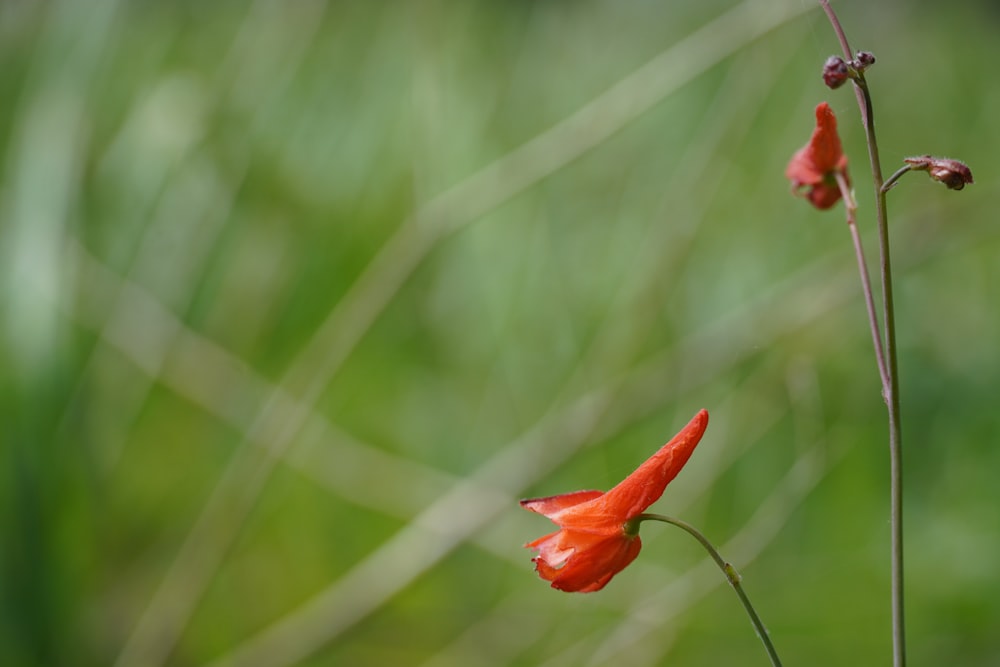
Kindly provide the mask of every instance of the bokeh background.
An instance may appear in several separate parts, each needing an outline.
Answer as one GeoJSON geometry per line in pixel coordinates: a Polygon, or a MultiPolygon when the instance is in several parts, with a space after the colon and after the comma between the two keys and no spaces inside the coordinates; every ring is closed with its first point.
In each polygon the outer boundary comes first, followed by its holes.
{"type": "MultiPolygon", "coordinates": [[[[783,167],[812,130],[814,105],[828,99],[840,118],[870,262],[878,258],[866,152],[852,91],[824,89],[818,70],[838,45],[820,10],[810,0],[298,2],[0,2],[0,508],[0,661],[3,665],[526,666],[763,665],[767,662],[737,601],[697,544],[680,531],[648,524],[642,556],[598,595],[563,595],[536,578],[523,543],[551,530],[547,520],[519,509],[517,498],[614,485],[704,406],[713,415],[709,431],[689,464],[655,508],[700,526],[736,564],[787,665],[889,664],[887,427],[843,208],[821,213],[790,195],[783,167]]],[[[994,1],[959,3],[845,0],[836,4],[853,44],[878,56],[870,77],[887,174],[907,155],[931,153],[966,159],[978,181],[960,194],[913,174],[890,193],[906,455],[907,606],[911,665],[1000,665],[1000,506],[998,502],[1000,350],[998,198],[1000,14],[994,1]]]]}

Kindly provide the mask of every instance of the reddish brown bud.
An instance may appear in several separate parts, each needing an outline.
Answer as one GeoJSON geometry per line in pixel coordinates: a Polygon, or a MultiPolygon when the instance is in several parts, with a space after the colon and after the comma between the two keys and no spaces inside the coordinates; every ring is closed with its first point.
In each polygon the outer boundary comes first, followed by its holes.
{"type": "Polygon", "coordinates": [[[823,78],[824,82],[829,88],[834,89],[838,88],[844,84],[850,77],[847,64],[840,56],[830,56],[826,61],[823,68],[823,78]]]}
{"type": "Polygon", "coordinates": [[[928,155],[905,158],[904,162],[910,166],[911,170],[918,170],[927,171],[932,179],[942,183],[950,189],[957,190],[963,189],[965,185],[974,183],[971,171],[967,165],[960,161],[952,159],[935,157],[928,155]]]}
{"type": "Polygon", "coordinates": [[[859,71],[864,71],[875,63],[875,57],[871,52],[859,51],[856,55],[855,59],[852,61],[852,65],[859,71]]]}

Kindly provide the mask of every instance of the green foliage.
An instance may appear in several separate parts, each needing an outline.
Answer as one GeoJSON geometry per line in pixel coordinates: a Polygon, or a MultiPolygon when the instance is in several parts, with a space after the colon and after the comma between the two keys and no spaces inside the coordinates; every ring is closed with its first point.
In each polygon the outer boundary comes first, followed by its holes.
{"type": "MultiPolygon", "coordinates": [[[[721,665],[765,662],[738,604],[686,535],[646,525],[643,554],[603,592],[587,597],[552,592],[533,575],[523,543],[549,529],[515,499],[613,485],[704,406],[713,422],[689,466],[654,508],[699,525],[737,566],[787,665],[887,663],[889,648],[886,418],[843,211],[820,212],[789,195],[784,163],[810,134],[814,104],[826,98],[839,116],[870,260],[877,256],[867,158],[851,90],[826,91],[818,73],[837,43],[817,10],[800,1],[759,3],[739,20],[720,20],[733,2],[168,3],[0,3],[0,659],[3,665],[204,664],[236,656],[258,665],[721,665]]],[[[978,182],[957,194],[914,173],[891,192],[906,466],[909,641],[913,665],[996,665],[1000,622],[996,491],[1000,318],[995,305],[1000,238],[990,206],[996,200],[997,14],[989,4],[846,2],[837,7],[854,45],[879,57],[869,74],[886,170],[909,154],[947,154],[971,164],[978,182]]]]}

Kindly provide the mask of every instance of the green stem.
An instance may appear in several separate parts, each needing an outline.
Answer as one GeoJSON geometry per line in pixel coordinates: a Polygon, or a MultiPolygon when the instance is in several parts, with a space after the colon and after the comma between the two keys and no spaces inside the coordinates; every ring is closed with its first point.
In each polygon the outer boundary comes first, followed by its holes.
{"type": "Polygon", "coordinates": [[[684,530],[692,536],[704,547],[726,577],[742,603],[754,627],[756,633],[762,642],[773,667],[781,667],[781,662],[772,643],[767,630],[745,592],[741,583],[742,577],[732,565],[724,560],[712,543],[699,531],[688,523],[678,519],[660,514],[647,513],[637,516],[636,521],[654,520],[674,525],[684,530]]]}
{"type": "MultiPolygon", "coordinates": [[[[854,82],[855,91],[861,113],[869,154],[872,179],[876,196],[876,208],[880,247],[880,265],[883,299],[883,317],[885,328],[885,349],[889,384],[888,391],[883,392],[888,411],[890,462],[890,494],[892,611],[893,667],[905,667],[905,631],[903,593],[902,445],[895,323],[886,196],[874,124],[873,105],[864,72],[859,72],[854,82]]],[[[818,0],[837,36],[847,61],[853,57],[843,29],[828,0],[818,0]]]]}
{"type": "Polygon", "coordinates": [[[912,166],[908,164],[905,164],[895,172],[887,179],[886,179],[881,188],[881,193],[887,193],[903,175],[912,170],[912,166]]]}
{"type": "Polygon", "coordinates": [[[866,307],[875,352],[876,360],[880,375],[882,386],[883,397],[887,396],[890,386],[882,338],[880,331],[869,274],[860,236],[856,222],[856,211],[857,207],[844,173],[837,172],[835,176],[845,204],[847,222],[854,246],[866,307]]]}
{"type": "Polygon", "coordinates": [[[868,122],[865,126],[868,143],[873,182],[876,198],[877,217],[880,245],[880,263],[883,297],[883,317],[885,328],[885,348],[888,359],[889,391],[885,397],[888,410],[889,432],[891,496],[890,521],[891,525],[893,649],[894,667],[905,667],[905,632],[904,609],[902,458],[902,442],[895,318],[886,196],[879,159],[873,122],[871,97],[865,80],[862,74],[856,85],[862,90],[868,112],[868,122]]]}

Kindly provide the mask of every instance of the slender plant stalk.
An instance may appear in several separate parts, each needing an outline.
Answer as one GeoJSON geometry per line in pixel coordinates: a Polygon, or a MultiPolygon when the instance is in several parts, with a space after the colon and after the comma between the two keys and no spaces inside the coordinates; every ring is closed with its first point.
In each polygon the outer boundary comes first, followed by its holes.
{"type": "Polygon", "coordinates": [[[866,308],[875,351],[876,360],[881,378],[883,397],[887,395],[890,386],[883,345],[869,274],[860,236],[856,222],[856,212],[857,206],[849,186],[843,173],[836,171],[835,176],[845,203],[847,222],[854,246],[866,304],[866,308]]]}
{"type": "Polygon", "coordinates": [[[768,632],[741,585],[742,578],[734,566],[724,560],[712,543],[698,530],[684,521],[668,516],[651,513],[638,515],[637,521],[653,520],[671,524],[684,530],[692,536],[704,547],[726,577],[739,598],[750,619],[753,626],[765,649],[773,667],[781,667],[781,662],[772,643],[768,632]]]}
{"type": "Polygon", "coordinates": [[[896,183],[903,175],[912,170],[912,166],[909,164],[905,164],[891,175],[882,185],[881,190],[883,193],[887,193],[890,189],[896,185],[896,183]]]}
{"type": "MultiPolygon", "coordinates": [[[[902,460],[902,443],[893,291],[885,190],[874,124],[872,101],[864,73],[860,71],[853,81],[865,131],[876,201],[876,208],[880,247],[880,267],[883,302],[883,316],[885,332],[885,352],[887,360],[888,391],[882,391],[888,410],[890,463],[891,530],[893,661],[894,667],[905,667],[905,638],[903,572],[902,460]]],[[[850,61],[853,56],[842,27],[828,0],[818,0],[839,39],[846,60],[850,61]]]]}

